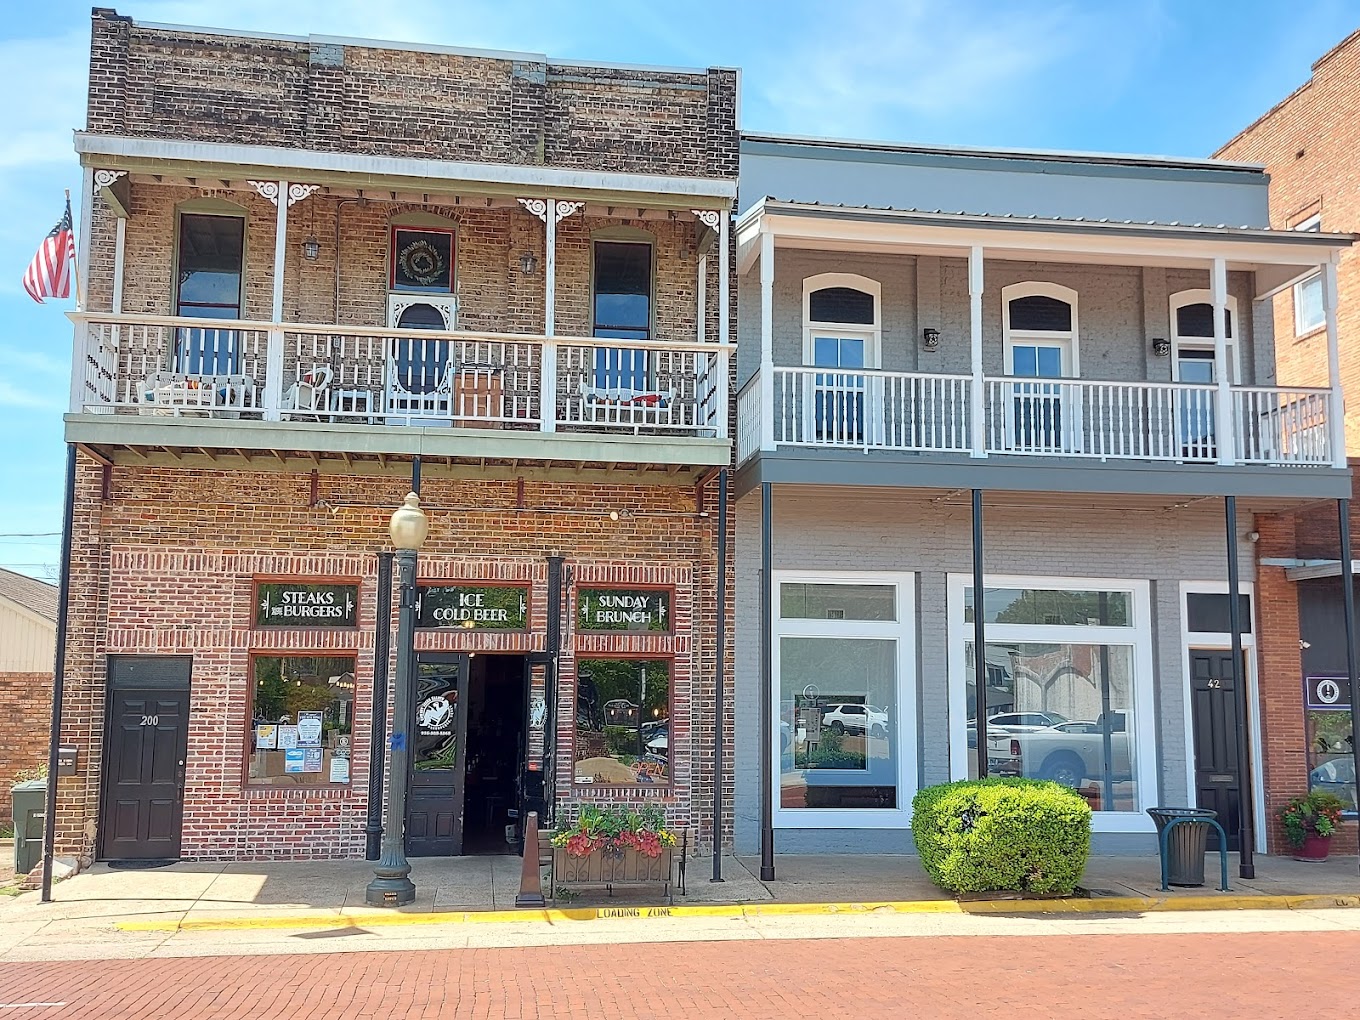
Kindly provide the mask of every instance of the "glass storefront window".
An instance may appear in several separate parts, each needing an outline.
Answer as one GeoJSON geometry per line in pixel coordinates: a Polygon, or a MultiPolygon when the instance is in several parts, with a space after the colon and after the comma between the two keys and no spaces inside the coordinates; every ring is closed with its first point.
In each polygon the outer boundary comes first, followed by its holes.
{"type": "MultiPolygon", "coordinates": [[[[1132,593],[1128,591],[1084,591],[1053,589],[988,588],[984,596],[985,618],[986,623],[1052,626],[1113,626],[1126,627],[1132,625],[1132,593]]],[[[973,589],[969,586],[964,592],[964,608],[965,622],[973,622],[973,589]]]]}
{"type": "Polygon", "coordinates": [[[260,656],[253,657],[252,696],[252,718],[247,737],[248,785],[290,787],[349,783],[356,662],[353,656],[260,656]]]}
{"type": "MultiPolygon", "coordinates": [[[[988,773],[1051,780],[1075,788],[1086,797],[1093,810],[1138,812],[1137,747],[1133,694],[1133,648],[1129,645],[999,641],[987,643],[985,657],[988,773]]],[[[968,762],[969,778],[977,776],[977,712],[979,701],[975,683],[973,643],[965,644],[968,762]]]]}
{"type": "Polygon", "coordinates": [[[784,619],[845,620],[856,621],[896,621],[896,590],[894,585],[857,584],[791,583],[787,582],[780,585],[780,617],[784,619]]]}
{"type": "Polygon", "coordinates": [[[576,783],[610,785],[665,784],[670,782],[669,744],[670,714],[670,663],[662,659],[587,659],[578,661],[574,756],[576,783]]]}
{"type": "Polygon", "coordinates": [[[1309,790],[1324,790],[1339,796],[1351,812],[1357,809],[1356,777],[1353,753],[1353,737],[1350,711],[1309,709],[1306,714],[1308,748],[1309,790]]]}
{"type": "Polygon", "coordinates": [[[898,782],[899,734],[897,730],[897,644],[895,640],[818,637],[782,637],[779,642],[779,734],[780,774],[777,800],[781,809],[847,808],[893,809],[899,807],[898,782]]]}

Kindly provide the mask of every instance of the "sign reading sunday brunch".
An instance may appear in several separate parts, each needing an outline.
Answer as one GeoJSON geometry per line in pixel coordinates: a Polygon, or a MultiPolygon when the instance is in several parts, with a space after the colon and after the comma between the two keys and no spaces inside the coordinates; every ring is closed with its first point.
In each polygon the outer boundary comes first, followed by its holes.
{"type": "Polygon", "coordinates": [[[578,591],[578,628],[583,631],[650,631],[669,632],[671,628],[671,591],[658,589],[583,588],[578,591]]]}
{"type": "Polygon", "coordinates": [[[357,626],[357,602],[358,586],[354,584],[324,584],[286,581],[282,582],[257,582],[255,625],[259,627],[321,627],[348,628],[357,626]]]}
{"type": "Polygon", "coordinates": [[[419,586],[417,600],[417,626],[421,628],[451,628],[522,630],[527,626],[527,589],[523,587],[431,584],[419,586]]]}

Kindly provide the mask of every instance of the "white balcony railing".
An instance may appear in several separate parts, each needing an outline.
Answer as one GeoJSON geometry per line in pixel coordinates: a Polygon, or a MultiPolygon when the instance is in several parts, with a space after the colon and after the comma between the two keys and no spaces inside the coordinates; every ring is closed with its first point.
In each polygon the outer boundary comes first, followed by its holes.
{"type": "Polygon", "coordinates": [[[664,433],[727,438],[726,384],[731,348],[713,343],[655,341],[644,343],[603,339],[210,320],[160,316],[77,314],[71,411],[84,413],[173,415],[518,429],[664,433]]]}
{"type": "Polygon", "coordinates": [[[768,387],[760,371],[739,392],[737,412],[737,455],[741,462],[763,446],[838,447],[960,454],[1071,457],[1111,460],[1289,465],[1333,465],[1330,391],[1321,388],[1233,387],[1230,392],[1231,440],[1223,451],[1218,444],[1219,392],[1214,385],[999,377],[984,379],[982,407],[974,411],[970,376],[776,366],[768,387]],[[974,414],[981,414],[980,444],[974,449],[974,414]]]}

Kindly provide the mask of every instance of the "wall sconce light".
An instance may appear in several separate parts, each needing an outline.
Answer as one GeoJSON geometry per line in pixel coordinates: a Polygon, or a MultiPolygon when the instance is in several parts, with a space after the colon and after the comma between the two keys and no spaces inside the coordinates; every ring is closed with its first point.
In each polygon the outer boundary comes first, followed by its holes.
{"type": "Polygon", "coordinates": [[[533,275],[536,269],[537,263],[536,257],[531,253],[525,253],[520,256],[520,266],[522,274],[528,276],[533,275]]]}
{"type": "Polygon", "coordinates": [[[1154,338],[1152,341],[1152,348],[1153,352],[1156,357],[1169,357],[1171,350],[1171,344],[1169,340],[1162,338],[1154,338]]]}
{"type": "Polygon", "coordinates": [[[315,236],[310,236],[303,242],[303,252],[306,259],[310,261],[315,261],[319,256],[319,242],[315,236]]]}
{"type": "Polygon", "coordinates": [[[934,351],[938,349],[940,338],[940,330],[933,328],[925,328],[923,332],[923,346],[926,351],[934,351]]]}

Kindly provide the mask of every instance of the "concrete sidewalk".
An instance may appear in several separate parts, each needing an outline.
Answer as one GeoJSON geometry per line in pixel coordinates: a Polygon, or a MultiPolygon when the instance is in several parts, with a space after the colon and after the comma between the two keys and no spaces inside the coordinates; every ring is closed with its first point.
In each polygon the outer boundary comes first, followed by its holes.
{"type": "MultiPolygon", "coordinates": [[[[624,916],[815,913],[879,909],[896,912],[1040,913],[1172,910],[1307,908],[1360,905],[1360,871],[1355,857],[1339,857],[1323,864],[1305,864],[1285,858],[1257,857],[1257,877],[1250,882],[1238,878],[1235,856],[1230,862],[1230,892],[1217,892],[1217,856],[1209,856],[1205,887],[1160,892],[1160,866],[1156,857],[1092,857],[1082,882],[1088,897],[1061,901],[1001,900],[959,903],[933,886],[913,856],[783,855],[776,857],[776,881],[760,882],[758,859],[723,857],[721,883],[711,882],[712,858],[693,858],[687,864],[687,892],[665,905],[658,889],[589,894],[557,902],[555,916],[575,920],[624,916]]],[[[54,903],[42,904],[34,891],[0,903],[0,925],[55,920],[91,920],[135,930],[326,926],[341,921],[370,924],[549,920],[552,912],[514,910],[522,862],[517,856],[415,859],[412,876],[418,892],[416,902],[397,911],[369,907],[363,897],[373,866],[363,861],[183,863],[146,871],[115,870],[100,864],[54,887],[54,903]]]]}

